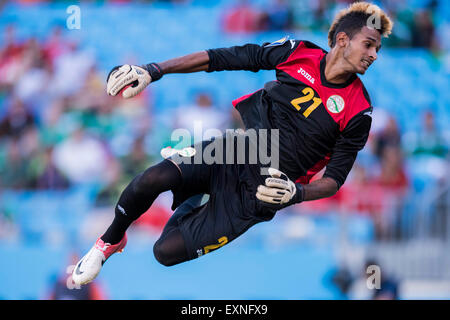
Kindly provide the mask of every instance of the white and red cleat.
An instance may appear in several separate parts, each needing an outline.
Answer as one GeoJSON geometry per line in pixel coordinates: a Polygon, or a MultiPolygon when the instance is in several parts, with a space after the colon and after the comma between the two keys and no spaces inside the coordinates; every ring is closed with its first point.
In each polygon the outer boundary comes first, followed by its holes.
{"type": "Polygon", "coordinates": [[[72,276],[73,281],[78,285],[83,285],[88,283],[95,279],[99,273],[105,261],[113,254],[117,252],[122,252],[127,243],[127,235],[125,234],[121,241],[117,244],[113,245],[106,243],[100,238],[98,238],[95,244],[83,258],[78,262],[73,271],[72,276]]]}

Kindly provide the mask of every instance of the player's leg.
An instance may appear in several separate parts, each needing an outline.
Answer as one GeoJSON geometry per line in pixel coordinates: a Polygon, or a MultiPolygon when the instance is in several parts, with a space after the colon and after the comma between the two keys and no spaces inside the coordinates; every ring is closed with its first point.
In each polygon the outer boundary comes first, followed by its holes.
{"type": "Polygon", "coordinates": [[[180,214],[172,220],[172,223],[155,243],[154,250],[155,258],[162,264],[166,266],[170,266],[197,258],[220,248],[229,243],[244,233],[253,225],[262,221],[246,214],[243,209],[238,203],[240,197],[239,193],[234,193],[230,190],[226,190],[225,192],[211,193],[207,203],[195,208],[189,212],[184,214],[180,214]]]}
{"type": "Polygon", "coordinates": [[[107,243],[116,244],[122,239],[128,227],[144,213],[148,210],[159,194],[177,187],[181,180],[181,173],[175,164],[168,160],[164,160],[158,164],[149,168],[142,173],[135,177],[122,193],[115,208],[115,216],[113,222],[107,230],[100,238],[107,243]]]}
{"type": "MultiPolygon", "coordinates": [[[[252,171],[243,166],[220,164],[209,165],[204,163],[196,164],[189,164],[177,162],[182,174],[181,187],[174,191],[174,204],[182,203],[169,222],[154,246],[155,257],[162,265],[169,266],[197,258],[220,248],[229,243],[241,235],[254,225],[260,222],[270,220],[270,216],[259,216],[255,194],[256,190],[255,183],[251,183],[252,171]],[[197,197],[197,203],[191,204],[196,199],[191,196],[203,193],[209,194],[209,201],[201,206],[197,197]]],[[[226,158],[226,148],[221,155],[226,158]]],[[[221,147],[225,148],[227,143],[222,143],[221,147]]]]}
{"type": "Polygon", "coordinates": [[[99,238],[91,249],[77,264],[72,275],[74,282],[78,284],[85,284],[93,280],[99,273],[104,262],[114,253],[122,251],[126,244],[126,231],[133,221],[139,218],[142,214],[146,212],[160,193],[176,188],[181,180],[181,174],[177,166],[169,160],[164,160],[156,165],[152,166],[136,177],[132,181],[125,189],[122,193],[116,206],[114,219],[112,223],[105,233],[99,238]]]}
{"type": "MultiPolygon", "coordinates": [[[[168,223],[161,236],[154,245],[154,254],[157,261],[166,266],[170,266],[197,258],[221,247],[228,243],[244,232],[253,221],[251,217],[241,217],[245,211],[241,203],[240,188],[236,166],[223,164],[208,164],[204,163],[190,164],[185,161],[176,161],[182,173],[182,180],[181,187],[174,191],[174,205],[182,203],[168,223]],[[209,194],[209,199],[207,203],[199,206],[198,202],[194,205],[189,206],[190,202],[196,199],[191,196],[205,193],[209,194]]],[[[216,145],[215,152],[223,148],[222,157],[226,158],[226,143],[216,145]]],[[[203,142],[203,151],[212,142],[203,142]]],[[[215,141],[220,141],[218,137],[215,141]]]]}
{"type": "Polygon", "coordinates": [[[173,214],[167,223],[159,239],[155,243],[153,249],[154,255],[158,262],[166,266],[174,265],[189,260],[184,240],[179,227],[179,219],[184,216],[195,212],[201,209],[201,203],[204,196],[203,193],[192,197],[182,203],[173,214]]]}

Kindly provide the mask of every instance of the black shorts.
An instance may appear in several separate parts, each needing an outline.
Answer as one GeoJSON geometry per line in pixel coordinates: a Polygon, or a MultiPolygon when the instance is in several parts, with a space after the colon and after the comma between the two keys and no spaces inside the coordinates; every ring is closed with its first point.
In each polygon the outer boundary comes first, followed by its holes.
{"type": "MultiPolygon", "coordinates": [[[[256,189],[259,184],[264,183],[264,177],[260,173],[259,165],[215,163],[211,164],[205,163],[205,158],[198,164],[190,163],[187,158],[177,156],[177,159],[170,159],[179,166],[182,176],[182,183],[176,190],[172,190],[174,197],[173,210],[177,207],[178,225],[184,238],[190,260],[196,258],[214,250],[230,242],[242,234],[255,224],[261,222],[271,220],[276,212],[261,206],[256,198],[256,189]],[[192,202],[193,197],[199,194],[209,194],[209,200],[203,205],[199,204],[193,208],[192,203],[183,206],[184,201],[192,202]],[[184,159],[184,163],[179,163],[184,159]],[[180,215],[181,211],[185,214],[180,215]]],[[[212,141],[204,141],[200,144],[193,146],[196,150],[196,154],[209,145],[212,141]]]]}

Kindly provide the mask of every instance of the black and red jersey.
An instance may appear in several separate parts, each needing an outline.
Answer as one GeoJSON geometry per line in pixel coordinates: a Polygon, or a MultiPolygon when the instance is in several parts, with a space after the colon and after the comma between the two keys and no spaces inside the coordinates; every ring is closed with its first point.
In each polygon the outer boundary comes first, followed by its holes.
{"type": "Polygon", "coordinates": [[[318,172],[326,166],[324,176],[332,178],[336,181],[339,187],[343,184],[354,163],[358,151],[362,149],[367,141],[371,124],[371,115],[372,108],[368,94],[356,73],[344,84],[329,83],[324,76],[327,52],[311,42],[284,38],[273,43],[260,45],[252,44],[227,48],[211,49],[207,51],[210,59],[208,72],[227,70],[247,70],[255,72],[262,70],[276,70],[276,80],[265,84],[264,88],[233,101],[233,105],[237,108],[247,129],[279,129],[279,168],[294,181],[306,184],[318,172]]]}

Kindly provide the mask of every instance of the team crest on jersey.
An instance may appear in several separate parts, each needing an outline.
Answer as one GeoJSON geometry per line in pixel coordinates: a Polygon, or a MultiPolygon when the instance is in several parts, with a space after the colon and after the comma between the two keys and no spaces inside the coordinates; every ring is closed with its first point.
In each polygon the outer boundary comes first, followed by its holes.
{"type": "Polygon", "coordinates": [[[289,36],[287,36],[283,37],[283,38],[273,42],[267,45],[265,45],[265,47],[269,47],[281,45],[285,43],[289,38],[289,36]]]}
{"type": "Polygon", "coordinates": [[[333,95],[329,97],[326,104],[328,110],[333,113],[338,113],[342,111],[344,109],[345,103],[344,99],[339,95],[333,95]]]}

